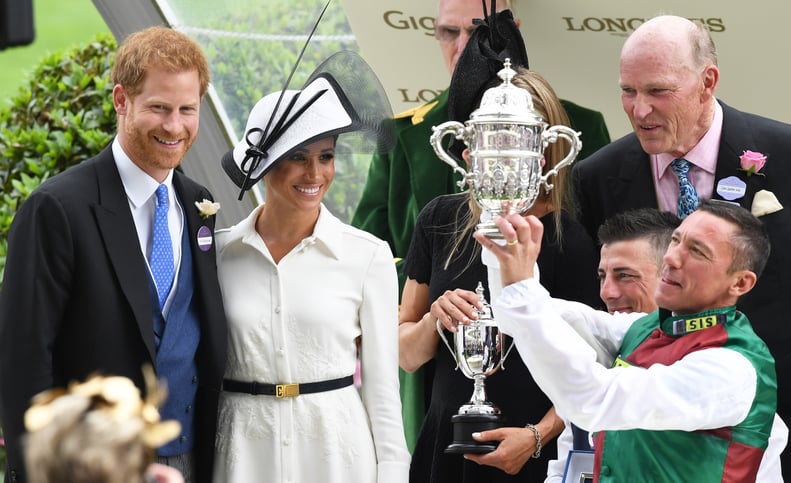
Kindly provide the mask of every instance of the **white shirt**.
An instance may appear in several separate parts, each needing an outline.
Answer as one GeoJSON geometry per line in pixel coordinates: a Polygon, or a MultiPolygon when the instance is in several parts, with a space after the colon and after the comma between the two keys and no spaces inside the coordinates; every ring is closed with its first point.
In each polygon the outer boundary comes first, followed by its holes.
{"type": "Polygon", "coordinates": [[[124,151],[116,137],[112,145],[113,156],[124,188],[135,225],[142,254],[150,261],[152,241],[152,230],[156,205],[156,190],[160,184],[165,184],[168,189],[168,223],[174,255],[174,278],[173,285],[164,306],[163,313],[167,314],[174,294],[176,292],[178,276],[180,268],[183,227],[183,209],[180,204],[173,188],[172,181],[173,174],[172,169],[163,183],[159,183],[136,165],[124,151]]]}

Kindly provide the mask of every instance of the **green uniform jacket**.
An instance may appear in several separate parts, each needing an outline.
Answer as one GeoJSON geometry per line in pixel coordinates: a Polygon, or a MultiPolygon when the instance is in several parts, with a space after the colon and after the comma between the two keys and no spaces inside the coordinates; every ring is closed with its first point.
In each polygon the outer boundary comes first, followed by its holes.
{"type": "MultiPolygon", "coordinates": [[[[419,212],[426,204],[437,196],[457,192],[460,188],[455,184],[461,177],[454,174],[452,168],[438,158],[429,142],[433,127],[448,121],[447,107],[448,93],[447,89],[429,103],[396,116],[397,143],[390,153],[375,155],[372,159],[366,184],[351,224],[388,242],[396,259],[400,290],[406,282],[401,268],[402,260],[406,256],[419,212]]],[[[571,121],[571,127],[581,133],[583,148],[577,159],[582,159],[611,141],[602,114],[567,101],[560,100],[571,121]]],[[[425,412],[423,383],[419,373],[414,376],[401,372],[401,389],[405,432],[410,451],[414,445],[425,412]]]]}
{"type": "MultiPolygon", "coordinates": [[[[733,427],[693,431],[670,430],[656,431],[638,429],[602,432],[597,435],[595,472],[599,482],[683,481],[732,483],[754,481],[770,434],[776,407],[777,386],[773,359],[765,343],[755,333],[745,315],[732,306],[684,316],[671,316],[670,312],[660,309],[635,322],[624,337],[619,363],[647,368],[654,364],[671,365],[693,352],[714,348],[726,348],[740,353],[751,362],[757,373],[757,384],[754,402],[746,418],[733,427]]],[[[691,402],[700,395],[690,395],[691,402]]]]}

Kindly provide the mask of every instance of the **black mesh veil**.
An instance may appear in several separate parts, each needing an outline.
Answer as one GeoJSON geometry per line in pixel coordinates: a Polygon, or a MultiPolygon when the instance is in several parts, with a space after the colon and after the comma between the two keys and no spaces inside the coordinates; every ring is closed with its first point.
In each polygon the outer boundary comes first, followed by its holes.
{"type": "Polygon", "coordinates": [[[306,81],[306,85],[319,76],[330,74],[350,104],[356,118],[356,122],[359,130],[348,132],[341,135],[344,146],[357,154],[370,154],[388,151],[395,145],[395,129],[392,121],[393,113],[384,88],[376,75],[370,67],[358,54],[348,51],[342,51],[334,54],[321,63],[306,81]]]}

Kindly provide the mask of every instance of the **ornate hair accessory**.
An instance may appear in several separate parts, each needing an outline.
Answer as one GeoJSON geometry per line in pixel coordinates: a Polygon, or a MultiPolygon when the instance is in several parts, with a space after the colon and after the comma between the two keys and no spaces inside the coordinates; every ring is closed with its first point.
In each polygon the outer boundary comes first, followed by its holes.
{"type": "Polygon", "coordinates": [[[158,384],[153,370],[149,364],[142,369],[147,387],[147,395],[145,400],[141,399],[140,391],[127,377],[91,375],[84,383],[71,383],[66,391],[61,388],[48,390],[35,396],[31,407],[25,412],[24,419],[26,430],[31,433],[43,429],[65,413],[73,414],[76,407],[85,418],[88,414],[98,412],[118,424],[138,427],[136,432],[147,447],[156,448],[175,438],[182,431],[178,421],[161,421],[158,408],[167,396],[167,388],[158,384]]]}

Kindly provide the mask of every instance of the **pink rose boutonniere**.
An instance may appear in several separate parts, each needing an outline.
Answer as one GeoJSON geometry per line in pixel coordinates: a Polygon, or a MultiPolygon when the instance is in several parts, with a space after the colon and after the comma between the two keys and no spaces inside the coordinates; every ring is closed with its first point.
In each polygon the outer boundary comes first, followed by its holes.
{"type": "Polygon", "coordinates": [[[759,172],[764,166],[768,157],[762,153],[745,150],[740,157],[741,170],[746,172],[748,177],[757,174],[764,177],[764,174],[759,172]]]}

